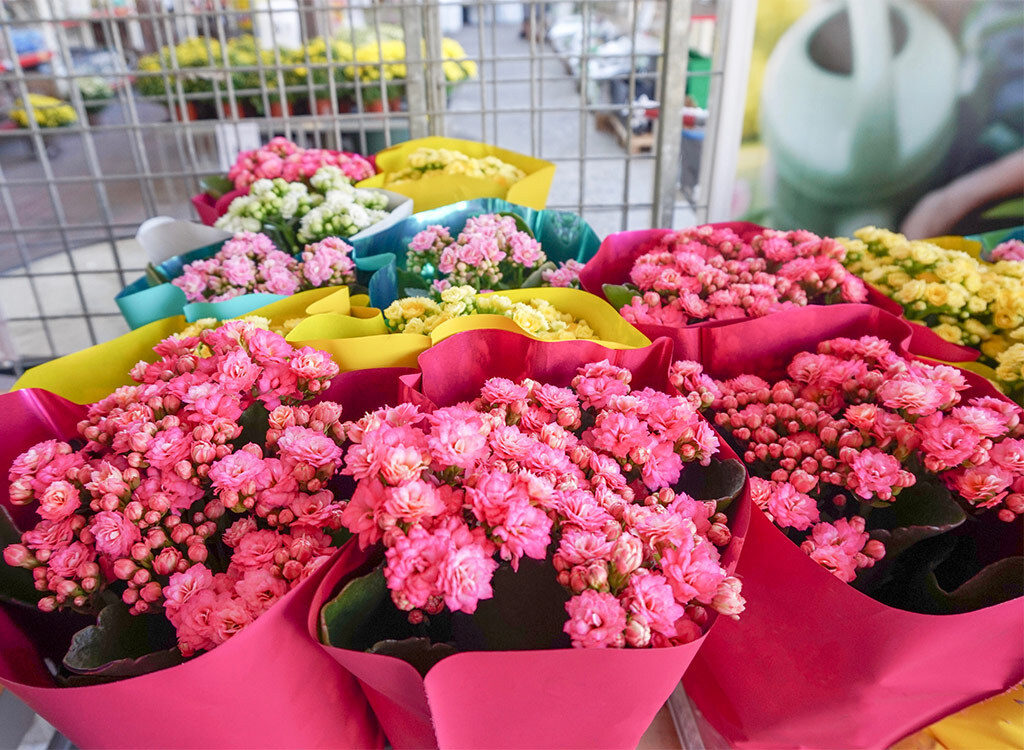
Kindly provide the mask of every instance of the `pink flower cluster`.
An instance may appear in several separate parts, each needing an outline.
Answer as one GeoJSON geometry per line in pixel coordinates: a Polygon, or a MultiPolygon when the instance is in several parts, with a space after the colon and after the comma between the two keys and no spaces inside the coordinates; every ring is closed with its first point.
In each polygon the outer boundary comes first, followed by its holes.
{"type": "MultiPolygon", "coordinates": [[[[1001,506],[997,516],[1007,522],[1024,512],[1024,436],[1020,408],[1008,400],[982,396],[962,403],[961,394],[968,386],[961,371],[953,367],[927,364],[898,355],[885,340],[867,336],[857,339],[837,338],[820,344],[816,352],[802,352],[793,357],[786,370],[788,376],[771,383],[755,375],[743,375],[716,383],[718,393],[712,405],[715,421],[743,445],[743,458],[754,476],[751,484],[754,501],[780,528],[809,533],[802,546],[809,555],[844,581],[853,581],[859,568],[869,567],[886,553],[881,543],[870,539],[865,518],[857,515],[829,520],[843,514],[851,498],[868,510],[898,502],[900,492],[928,474],[937,476],[971,508],[986,509],[1001,506]]],[[[688,372],[700,366],[686,362],[688,372]]]]}
{"type": "MultiPolygon", "coordinates": [[[[412,272],[432,276],[440,275],[433,285],[440,292],[452,286],[468,285],[481,290],[490,290],[519,288],[528,276],[542,267],[548,261],[540,243],[527,232],[519,230],[516,221],[512,216],[497,214],[485,214],[469,218],[460,234],[453,239],[449,227],[432,224],[414,236],[408,246],[406,266],[412,272]]],[[[577,286],[582,264],[571,260],[558,267],[542,272],[545,282],[553,286],[577,286]]]]}
{"type": "Polygon", "coordinates": [[[180,651],[186,655],[217,646],[246,626],[324,562],[334,550],[329,532],[340,528],[342,508],[326,485],[342,463],[340,405],[326,400],[310,407],[301,403],[324,390],[339,369],[326,353],[307,348],[295,350],[280,336],[242,321],[231,321],[198,337],[166,339],[156,347],[157,362],[140,362],[131,372],[138,385],[125,386],[89,407],[87,418],[78,425],[83,447],[56,440],[39,443],[18,457],[10,468],[10,496],[15,504],[35,503],[40,522],[4,551],[6,564],[32,569],[44,612],[66,607],[89,611],[101,605],[99,594],[107,589],[118,592],[133,614],[163,612],[175,627],[180,651]]]}
{"type": "Polygon", "coordinates": [[[1016,239],[1011,239],[999,244],[993,249],[990,256],[992,261],[1024,261],[1024,241],[1016,239]]]}
{"type": "Polygon", "coordinates": [[[584,264],[571,258],[557,268],[542,271],[542,279],[545,284],[550,287],[573,288],[580,288],[580,274],[584,267],[584,264]]]}
{"type": "Polygon", "coordinates": [[[349,284],[355,281],[355,264],[351,257],[352,247],[339,238],[329,237],[317,243],[306,245],[300,259],[278,250],[269,237],[260,233],[243,232],[235,235],[211,258],[192,262],[185,266],[181,275],[173,279],[172,283],[182,289],[190,302],[207,301],[218,302],[249,293],[258,292],[287,295],[314,288],[349,284]]]}
{"type": "Polygon", "coordinates": [[[793,307],[840,302],[861,302],[867,299],[866,285],[842,266],[845,247],[832,238],[822,238],[803,230],[788,232],[765,230],[747,242],[730,229],[705,225],[667,234],[636,259],[629,275],[637,293],[620,312],[630,323],[676,326],[702,321],[758,317],[793,307]]]}
{"type": "Polygon", "coordinates": [[[395,605],[415,622],[444,609],[473,613],[479,601],[493,597],[491,578],[502,560],[516,570],[522,558],[551,559],[559,582],[572,593],[565,630],[575,647],[667,646],[697,639],[712,610],[735,617],[744,608],[739,583],[722,569],[717,548],[731,539],[724,514],[716,513],[714,502],[700,502],[673,490],[687,461],[708,464],[718,449],[717,435],[699,415],[700,395],[675,396],[649,389],[630,389],[631,372],[602,361],[581,366],[570,387],[494,378],[485,383],[477,399],[427,413],[410,404],[379,410],[344,428],[350,441],[344,472],[355,476],[358,484],[341,517],[364,546],[382,541],[386,549],[385,577],[395,605]]]}
{"type": "Polygon", "coordinates": [[[355,183],[375,175],[375,169],[369,161],[357,154],[321,149],[304,149],[283,137],[274,137],[268,144],[257,149],[240,152],[235,163],[228,172],[228,177],[238,190],[247,190],[256,180],[282,178],[289,182],[307,181],[323,166],[337,166],[355,183]]]}

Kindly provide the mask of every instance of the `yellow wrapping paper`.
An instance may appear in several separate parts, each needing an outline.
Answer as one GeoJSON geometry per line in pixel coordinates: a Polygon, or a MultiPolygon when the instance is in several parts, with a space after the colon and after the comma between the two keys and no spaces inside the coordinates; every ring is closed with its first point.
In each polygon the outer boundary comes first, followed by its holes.
{"type": "MultiPolygon", "coordinates": [[[[510,319],[500,315],[471,315],[452,319],[439,326],[430,334],[388,333],[382,313],[374,308],[353,307],[351,315],[328,313],[310,316],[288,334],[287,340],[295,346],[309,346],[329,352],[342,371],[380,367],[417,367],[417,357],[433,345],[462,331],[485,329],[507,330],[534,338],[510,319]]],[[[650,340],[626,321],[603,299],[577,289],[549,288],[531,288],[493,292],[510,298],[514,302],[524,302],[534,298],[544,299],[560,310],[587,322],[597,335],[597,342],[609,348],[621,349],[638,348],[650,345],[650,340]]]]}
{"type": "MultiPolygon", "coordinates": [[[[148,324],[114,339],[56,359],[28,370],[14,385],[12,390],[27,388],[40,388],[48,390],[76,403],[87,404],[101,399],[120,386],[132,383],[129,372],[138,361],[155,359],[152,349],[163,339],[182,330],[189,324],[183,316],[175,316],[148,324]]],[[[351,298],[347,287],[328,287],[303,292],[257,309],[247,314],[270,319],[272,326],[279,326],[288,320],[311,314],[332,313],[346,315],[353,309],[353,302],[368,304],[368,297],[361,295],[351,298]]]]}
{"type": "Polygon", "coordinates": [[[895,744],[893,750],[974,750],[980,748],[987,750],[1018,750],[1024,746],[1024,685],[1019,685],[1009,691],[969,707],[937,722],[895,744]]]}
{"type": "Polygon", "coordinates": [[[415,212],[420,212],[462,201],[480,198],[501,198],[513,203],[540,210],[545,208],[556,166],[550,162],[474,141],[440,137],[428,137],[408,141],[384,150],[376,155],[378,174],[359,183],[358,187],[384,188],[412,198],[415,212]],[[397,171],[405,167],[409,154],[420,148],[445,149],[459,151],[472,158],[494,156],[523,170],[528,176],[510,186],[503,186],[494,181],[460,175],[439,175],[387,184],[388,173],[397,171]]]}

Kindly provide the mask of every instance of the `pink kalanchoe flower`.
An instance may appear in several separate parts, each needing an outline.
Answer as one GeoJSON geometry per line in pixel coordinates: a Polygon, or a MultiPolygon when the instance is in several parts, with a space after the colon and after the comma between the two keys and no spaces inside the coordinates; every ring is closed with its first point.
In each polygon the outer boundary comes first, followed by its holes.
{"type": "Polygon", "coordinates": [[[570,636],[574,648],[622,648],[625,644],[626,612],[616,597],[608,593],[586,590],[571,599],[565,605],[569,618],[564,627],[564,631],[570,636]]]}
{"type": "Polygon", "coordinates": [[[768,512],[780,527],[801,530],[805,530],[820,520],[818,508],[814,500],[810,496],[798,491],[790,482],[782,482],[776,486],[767,499],[766,507],[768,512]]]}
{"type": "Polygon", "coordinates": [[[93,516],[89,529],[95,540],[94,544],[97,551],[112,558],[122,558],[128,556],[133,545],[141,540],[141,533],[138,527],[126,518],[125,514],[115,511],[100,511],[93,516]]]}

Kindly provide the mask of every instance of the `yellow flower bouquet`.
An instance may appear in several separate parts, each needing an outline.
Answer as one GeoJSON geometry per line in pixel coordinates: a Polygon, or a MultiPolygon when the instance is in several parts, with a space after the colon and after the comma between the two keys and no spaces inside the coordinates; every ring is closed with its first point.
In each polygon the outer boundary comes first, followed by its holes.
{"type": "Polygon", "coordinates": [[[842,240],[848,250],[845,265],[853,272],[901,305],[908,319],[926,325],[946,341],[979,350],[979,367],[974,366],[1020,403],[1024,394],[1024,263],[1013,261],[988,262],[962,250],[944,247],[936,241],[909,241],[902,235],[873,227],[866,227],[855,232],[855,238],[842,240]]]}
{"type": "Polygon", "coordinates": [[[375,159],[379,174],[362,183],[359,187],[384,187],[413,198],[415,211],[420,212],[462,201],[480,198],[501,198],[507,201],[539,210],[545,208],[555,168],[553,163],[482,143],[451,138],[429,137],[406,142],[380,152],[375,159]]]}

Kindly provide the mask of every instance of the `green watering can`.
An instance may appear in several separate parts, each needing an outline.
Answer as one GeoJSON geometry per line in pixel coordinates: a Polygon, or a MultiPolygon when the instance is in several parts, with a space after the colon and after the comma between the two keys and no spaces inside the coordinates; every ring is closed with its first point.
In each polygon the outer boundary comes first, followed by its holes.
{"type": "Polygon", "coordinates": [[[946,29],[930,13],[913,3],[884,0],[852,0],[817,4],[783,35],[767,63],[762,91],[761,130],[776,164],[775,225],[807,228],[828,235],[845,235],[866,224],[895,228],[900,217],[926,192],[942,167],[954,135],[957,94],[958,52],[946,29]]]}

